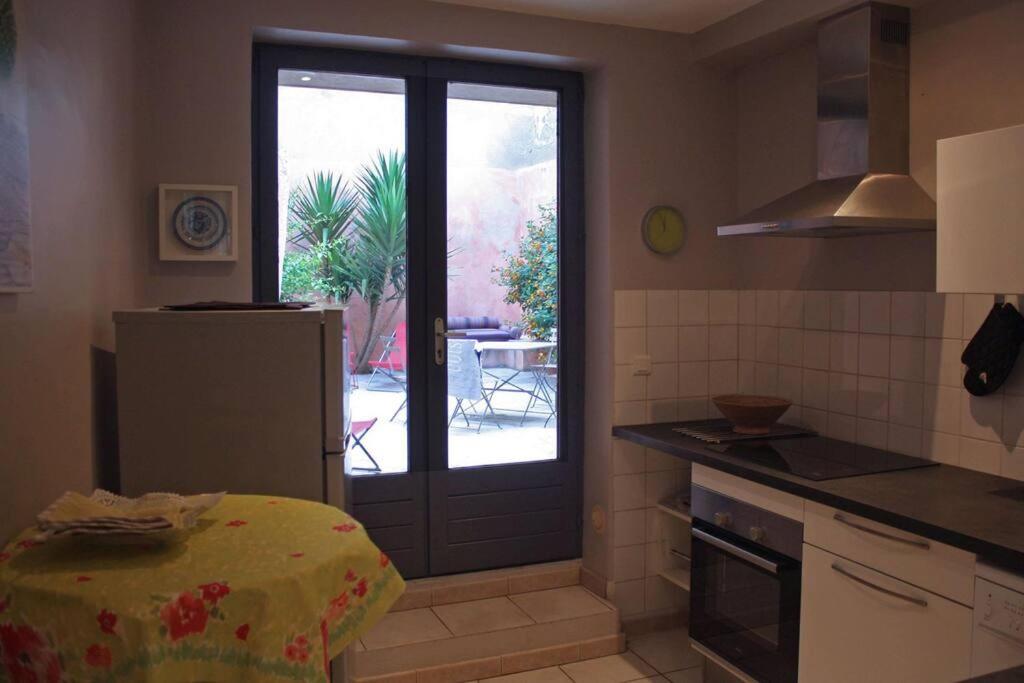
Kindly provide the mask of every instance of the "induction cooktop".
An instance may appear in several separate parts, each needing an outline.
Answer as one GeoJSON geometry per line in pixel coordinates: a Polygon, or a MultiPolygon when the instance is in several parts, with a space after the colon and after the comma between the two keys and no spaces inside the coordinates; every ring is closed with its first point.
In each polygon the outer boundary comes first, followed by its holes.
{"type": "Polygon", "coordinates": [[[752,463],[814,481],[820,481],[926,467],[937,466],[936,462],[824,437],[810,433],[802,436],[788,436],[715,444],[703,444],[706,449],[742,459],[752,463]]]}

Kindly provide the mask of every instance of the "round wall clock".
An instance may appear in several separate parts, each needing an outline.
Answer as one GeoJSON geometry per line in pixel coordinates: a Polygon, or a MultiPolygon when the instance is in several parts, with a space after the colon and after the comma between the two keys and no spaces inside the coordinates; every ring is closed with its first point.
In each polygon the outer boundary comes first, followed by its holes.
{"type": "Polygon", "coordinates": [[[643,239],[648,248],[657,253],[664,254],[670,254],[679,250],[683,244],[685,233],[685,226],[682,215],[675,208],[668,206],[655,206],[646,212],[643,218],[641,228],[643,239]]]}
{"type": "Polygon", "coordinates": [[[181,201],[174,211],[171,219],[174,232],[183,243],[192,248],[201,250],[210,249],[223,239],[228,231],[227,216],[222,206],[212,199],[204,196],[194,196],[181,201]]]}

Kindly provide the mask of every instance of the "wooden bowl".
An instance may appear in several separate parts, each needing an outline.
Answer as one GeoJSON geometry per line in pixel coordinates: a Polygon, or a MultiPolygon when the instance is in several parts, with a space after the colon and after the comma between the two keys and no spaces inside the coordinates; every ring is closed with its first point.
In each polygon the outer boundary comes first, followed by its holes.
{"type": "Polygon", "coordinates": [[[733,425],[733,430],[738,434],[761,435],[770,433],[772,425],[782,416],[791,405],[790,401],[782,398],[766,396],[735,394],[714,396],[712,400],[721,412],[733,425]]]}

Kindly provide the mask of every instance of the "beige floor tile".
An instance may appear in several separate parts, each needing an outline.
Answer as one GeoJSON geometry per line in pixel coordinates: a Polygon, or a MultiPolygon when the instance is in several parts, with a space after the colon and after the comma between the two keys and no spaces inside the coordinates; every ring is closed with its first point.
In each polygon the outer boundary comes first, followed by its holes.
{"type": "Polygon", "coordinates": [[[506,597],[499,597],[490,599],[436,606],[432,608],[452,633],[458,636],[499,630],[529,625],[535,622],[506,597]]]}
{"type": "Polygon", "coordinates": [[[666,673],[665,676],[671,683],[703,683],[704,679],[703,674],[703,667],[698,666],[693,668],[672,672],[666,673]]]}
{"type": "Polygon", "coordinates": [[[510,599],[532,618],[539,623],[572,618],[609,611],[609,607],[579,585],[560,588],[526,593],[510,596],[510,599]]]}
{"type": "Polygon", "coordinates": [[[583,661],[563,666],[563,671],[569,675],[571,679],[577,683],[624,683],[637,680],[657,673],[653,668],[631,652],[583,661]]]}
{"type": "Polygon", "coordinates": [[[550,667],[547,668],[507,675],[495,678],[487,679],[479,683],[572,683],[572,679],[567,676],[559,667],[550,667]]]}
{"type": "Polygon", "coordinates": [[[423,608],[391,613],[387,614],[371,631],[362,637],[363,645],[369,650],[398,646],[427,641],[450,638],[452,634],[429,608],[423,608]]]}
{"type": "Polygon", "coordinates": [[[628,639],[627,644],[628,649],[633,652],[661,673],[672,672],[701,665],[702,656],[690,648],[688,633],[684,628],[650,633],[628,639]]]}

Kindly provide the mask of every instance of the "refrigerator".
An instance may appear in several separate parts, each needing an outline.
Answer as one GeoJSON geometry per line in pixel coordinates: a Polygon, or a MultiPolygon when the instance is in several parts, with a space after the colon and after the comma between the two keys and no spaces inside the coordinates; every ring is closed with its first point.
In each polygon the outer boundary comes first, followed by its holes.
{"type": "Polygon", "coordinates": [[[314,500],[344,508],[344,456],[348,423],[348,369],[343,308],[318,306],[300,310],[194,311],[136,310],[115,312],[119,454],[121,493],[132,497],[157,490],[186,494],[220,491],[243,494],[260,494],[314,500]]]}

